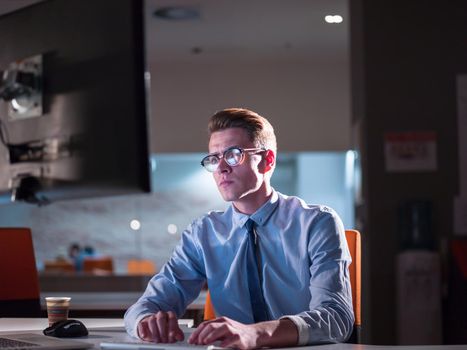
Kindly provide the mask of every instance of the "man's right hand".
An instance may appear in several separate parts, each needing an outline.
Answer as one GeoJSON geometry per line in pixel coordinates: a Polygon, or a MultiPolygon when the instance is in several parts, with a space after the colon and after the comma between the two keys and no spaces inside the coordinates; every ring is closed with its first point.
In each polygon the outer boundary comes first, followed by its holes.
{"type": "Polygon", "coordinates": [[[177,341],[181,341],[184,339],[184,335],[178,324],[177,318],[174,312],[171,311],[167,312],[159,311],[159,312],[144,318],[140,321],[137,327],[138,336],[143,340],[159,343],[173,343],[177,341]]]}

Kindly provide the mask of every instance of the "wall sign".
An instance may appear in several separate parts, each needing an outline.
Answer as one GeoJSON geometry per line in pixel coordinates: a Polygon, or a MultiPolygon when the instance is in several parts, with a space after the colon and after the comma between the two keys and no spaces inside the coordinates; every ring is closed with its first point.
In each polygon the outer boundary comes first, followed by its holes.
{"type": "Polygon", "coordinates": [[[416,131],[414,132],[389,132],[384,134],[385,160],[386,171],[391,172],[412,172],[437,171],[437,136],[435,131],[416,131]]]}

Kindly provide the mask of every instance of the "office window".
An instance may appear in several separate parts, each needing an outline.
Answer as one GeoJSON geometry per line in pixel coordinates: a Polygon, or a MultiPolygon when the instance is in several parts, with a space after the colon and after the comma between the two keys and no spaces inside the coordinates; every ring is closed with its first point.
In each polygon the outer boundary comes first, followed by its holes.
{"type": "MultiPolygon", "coordinates": [[[[188,154],[163,154],[151,156],[152,170],[152,194],[143,194],[57,202],[41,208],[25,204],[2,205],[0,213],[0,226],[26,226],[32,229],[37,262],[40,269],[44,269],[44,262],[61,258],[67,259],[69,246],[75,242],[83,246],[88,245],[94,248],[97,255],[113,257],[115,273],[126,273],[128,259],[140,258],[151,259],[159,269],[170,256],[182,232],[193,219],[211,210],[224,210],[227,205],[219,195],[211,174],[205,171],[198,163],[204,154],[198,153],[188,154]]],[[[306,152],[298,153],[280,154],[277,160],[277,166],[271,182],[276,189],[285,194],[301,196],[307,203],[325,204],[335,209],[343,219],[345,227],[354,227],[354,196],[356,180],[355,152],[306,152]]]]}

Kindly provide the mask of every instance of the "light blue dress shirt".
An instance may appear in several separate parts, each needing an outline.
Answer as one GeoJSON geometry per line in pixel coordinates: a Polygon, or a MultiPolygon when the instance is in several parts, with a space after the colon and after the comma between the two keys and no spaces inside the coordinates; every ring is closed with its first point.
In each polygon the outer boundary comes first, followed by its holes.
{"type": "Polygon", "coordinates": [[[262,286],[270,319],[290,318],[297,326],[299,331],[299,345],[345,341],[351,334],[354,322],[348,266],[351,261],[342,221],[332,209],[324,206],[308,205],[300,199],[274,192],[269,200],[251,216],[240,213],[232,205],[224,212],[211,212],[195,220],[185,231],[171,258],[150,281],[142,297],[128,309],[125,315],[125,325],[129,334],[135,336],[138,322],[149,314],[159,311],[173,311],[180,317],[184,314],[186,307],[197,297],[206,280],[208,285],[216,315],[228,317],[243,323],[254,323],[247,282],[246,247],[248,239],[245,224],[249,217],[256,222],[262,265],[262,286]]]}

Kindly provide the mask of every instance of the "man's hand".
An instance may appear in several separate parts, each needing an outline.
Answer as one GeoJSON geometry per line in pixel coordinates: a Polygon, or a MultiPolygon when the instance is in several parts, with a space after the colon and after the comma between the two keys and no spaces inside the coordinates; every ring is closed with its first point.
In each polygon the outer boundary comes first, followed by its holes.
{"type": "Polygon", "coordinates": [[[257,323],[248,325],[240,323],[226,317],[216,318],[216,319],[204,322],[193,332],[188,341],[191,344],[203,345],[210,344],[218,341],[221,347],[228,347],[242,349],[253,349],[263,347],[294,346],[298,344],[298,332],[294,323],[287,319],[257,323]]]}
{"type": "Polygon", "coordinates": [[[174,312],[171,311],[167,312],[160,311],[155,314],[144,318],[138,323],[137,330],[138,335],[142,340],[160,343],[173,343],[177,341],[181,341],[184,339],[184,335],[178,324],[177,318],[174,312]]]}

